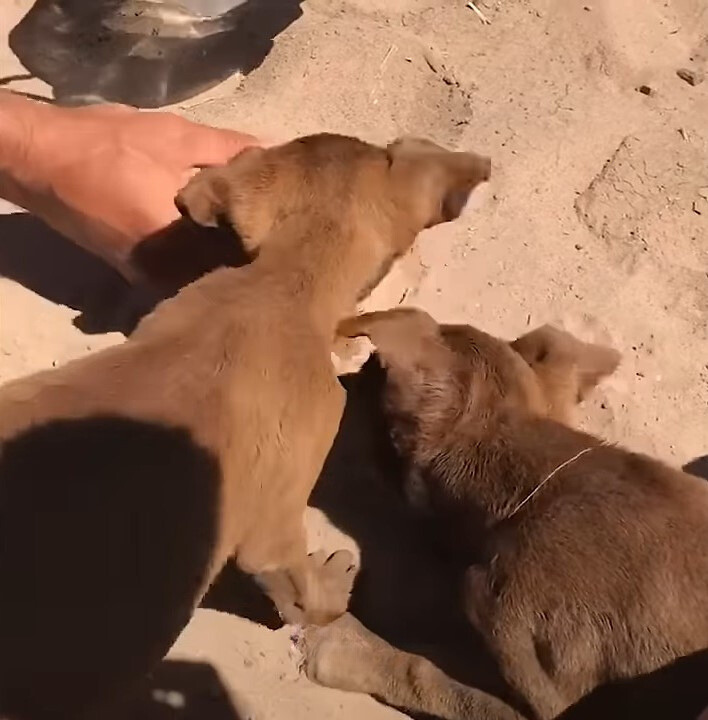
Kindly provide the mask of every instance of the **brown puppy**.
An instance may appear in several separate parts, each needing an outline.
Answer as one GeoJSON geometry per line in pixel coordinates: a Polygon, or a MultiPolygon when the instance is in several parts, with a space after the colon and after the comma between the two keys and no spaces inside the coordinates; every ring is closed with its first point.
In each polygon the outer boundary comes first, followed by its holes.
{"type": "Polygon", "coordinates": [[[0,398],[0,712],[25,717],[80,717],[143,673],[166,652],[228,557],[263,583],[287,621],[327,622],[345,611],[353,576],[349,554],[307,557],[302,513],[338,428],[345,398],[329,359],[336,326],[425,228],[457,217],[473,187],[490,176],[490,160],[470,153],[452,153],[424,141],[404,140],[383,149],[350,138],[324,135],[301,139],[280,147],[247,150],[224,167],[202,171],[179,196],[178,205],[199,223],[210,225],[222,216],[236,229],[255,260],[249,267],[219,270],[189,286],[146,318],[125,344],[3,387],[0,398]]]}
{"type": "MultiPolygon", "coordinates": [[[[464,591],[466,615],[485,639],[509,685],[540,720],[549,720],[602,683],[641,675],[708,646],[708,484],[647,457],[611,446],[566,424],[576,403],[619,363],[619,355],[611,349],[583,343],[564,332],[545,326],[509,344],[467,326],[440,326],[422,310],[400,309],[354,317],[340,325],[344,336],[365,335],[372,339],[387,375],[384,404],[394,444],[406,465],[408,497],[438,518],[451,552],[469,564],[464,591]]],[[[518,717],[512,709],[493,698],[451,681],[425,660],[394,651],[347,616],[328,628],[308,631],[303,640],[308,675],[323,684],[371,693],[396,706],[456,720],[518,717]]]]}

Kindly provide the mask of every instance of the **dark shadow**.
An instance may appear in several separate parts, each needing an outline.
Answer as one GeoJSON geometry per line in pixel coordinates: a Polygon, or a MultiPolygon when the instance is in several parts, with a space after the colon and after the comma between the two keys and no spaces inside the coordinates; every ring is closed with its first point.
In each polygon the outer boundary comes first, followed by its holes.
{"type": "Polygon", "coordinates": [[[10,47],[28,71],[50,85],[58,102],[76,103],[77,98],[91,98],[124,103],[138,107],[158,107],[182,101],[222,81],[237,71],[249,72],[258,67],[271,49],[275,37],[301,15],[300,0],[234,0],[231,10],[213,19],[207,19],[181,9],[175,0],[153,3],[142,0],[36,0],[35,4],[9,35],[10,47]]]}
{"type": "Polygon", "coordinates": [[[121,720],[249,720],[240,715],[234,706],[216,670],[210,664],[168,660],[163,662],[151,676],[146,688],[140,693],[139,697],[120,713],[121,720]]]}
{"type": "Polygon", "coordinates": [[[219,468],[217,460],[192,440],[188,432],[151,423],[110,416],[76,420],[59,420],[40,424],[3,443],[0,472],[0,716],[43,718],[77,718],[102,698],[123,694],[161,660],[191,617],[193,603],[203,584],[216,539],[219,468]]]}
{"type": "Polygon", "coordinates": [[[273,603],[262,591],[252,576],[245,573],[238,568],[234,562],[228,562],[212,585],[202,602],[201,607],[216,610],[245,618],[273,630],[281,628],[283,624],[273,603]]]}
{"type": "Polygon", "coordinates": [[[674,663],[646,675],[599,688],[561,715],[557,720],[626,720],[630,718],[645,720],[697,720],[699,715],[708,705],[708,649],[676,660],[674,663]]]}
{"type": "Polygon", "coordinates": [[[409,508],[402,494],[400,475],[401,469],[390,445],[380,402],[383,372],[375,359],[371,359],[358,374],[341,378],[347,390],[347,402],[340,430],[321,477],[310,499],[310,505],[321,509],[335,526],[354,538],[361,551],[361,570],[352,596],[351,611],[370,629],[397,647],[424,655],[457,679],[496,694],[504,694],[492,660],[487,657],[483,644],[464,615],[460,597],[461,575],[465,568],[455,563],[434,542],[428,523],[409,508]]]}
{"type": "Polygon", "coordinates": [[[217,267],[244,265],[248,259],[238,238],[227,228],[208,229],[198,227],[188,220],[180,219],[167,228],[144,241],[134,251],[134,266],[150,281],[150,285],[131,286],[120,275],[101,260],[72,243],[30,214],[18,213],[0,216],[0,275],[13,280],[53,302],[65,305],[82,313],[74,322],[85,333],[122,332],[128,335],[138,322],[159,300],[172,295],[185,285],[217,267]]]}
{"type": "MultiPolygon", "coordinates": [[[[6,699],[4,662],[25,663],[52,694],[52,703],[79,690],[74,678],[82,673],[81,695],[90,687],[100,688],[105,669],[125,671],[119,664],[143,642],[146,665],[162,655],[190,614],[166,599],[166,592],[184,574],[173,572],[170,563],[198,567],[214,532],[213,460],[179,431],[118,419],[108,418],[56,423],[30,431],[4,447],[0,462],[0,665],[0,697],[6,699]],[[157,584],[162,593],[128,596],[139,580],[157,584]],[[14,574],[22,580],[15,588],[1,580],[14,574]],[[20,594],[29,592],[34,602],[20,606],[20,594]],[[118,594],[105,591],[120,579],[118,594]],[[172,523],[156,522],[169,512],[172,523]],[[2,548],[20,549],[11,558],[2,548]],[[166,535],[174,525],[181,535],[166,535]],[[151,552],[138,552],[146,543],[151,552]]],[[[463,613],[458,590],[463,569],[437,548],[429,525],[409,508],[401,494],[400,467],[390,445],[379,401],[383,374],[374,359],[360,373],[341,379],[349,394],[340,430],[311,500],[336,526],[354,538],[362,552],[362,569],[352,597],[352,611],[369,628],[398,647],[423,654],[460,681],[503,697],[507,695],[492,662],[463,613]]],[[[27,214],[0,216],[0,272],[51,300],[82,310],[85,318],[118,324],[120,306],[130,305],[131,289],[116,273],[27,214]]],[[[704,652],[642,678],[598,689],[562,717],[566,720],[623,717],[694,719],[708,700],[705,695],[706,659],[704,652]]],[[[206,230],[182,219],[137,247],[133,261],[165,296],[218,265],[240,265],[248,260],[229,229],[206,230]]],[[[281,625],[273,607],[250,578],[229,564],[205,599],[204,605],[244,616],[273,628],[281,625]]],[[[684,470],[706,477],[706,457],[688,464],[684,470]]],[[[135,717],[172,717],[170,708],[154,708],[155,713],[135,717]]]]}
{"type": "Polygon", "coordinates": [[[172,296],[187,284],[220,267],[240,267],[249,263],[252,259],[246,252],[242,242],[231,227],[225,224],[215,228],[201,226],[186,218],[180,218],[167,227],[143,241],[133,249],[131,260],[132,265],[157,293],[160,299],[172,296]]]}
{"type": "MultiPolygon", "coordinates": [[[[358,374],[340,378],[347,390],[347,402],[340,430],[309,504],[323,511],[334,525],[356,541],[361,551],[361,568],[349,608],[366,626],[397,647],[424,655],[461,681],[503,696],[504,690],[493,663],[488,657],[481,642],[464,615],[459,597],[460,577],[464,570],[436,548],[429,525],[409,509],[401,493],[399,463],[388,441],[388,435],[379,404],[383,374],[377,362],[372,358],[358,374]]],[[[230,564],[222,572],[203,602],[203,606],[238,615],[275,629],[282,625],[272,604],[249,577],[230,564]]]]}
{"type": "Polygon", "coordinates": [[[83,313],[76,322],[86,333],[130,330],[138,318],[151,303],[104,262],[80,248],[46,226],[38,219],[28,214],[18,213],[0,216],[0,276],[13,280],[54,303],[64,305],[83,313]]]}
{"type": "Polygon", "coordinates": [[[683,466],[683,471],[701,478],[708,480],[708,455],[699,457],[683,466]]]}

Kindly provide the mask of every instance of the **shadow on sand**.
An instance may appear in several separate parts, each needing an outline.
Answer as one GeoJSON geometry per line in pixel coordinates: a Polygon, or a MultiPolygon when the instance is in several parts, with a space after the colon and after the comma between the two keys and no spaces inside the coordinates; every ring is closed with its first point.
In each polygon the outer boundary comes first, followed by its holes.
{"type": "Polygon", "coordinates": [[[218,460],[197,444],[185,430],[115,415],[42,422],[3,442],[0,463],[0,716],[55,718],[60,707],[64,717],[81,717],[101,699],[122,693],[161,660],[190,618],[193,600],[201,589],[217,537],[219,472],[218,460]]]}
{"type": "Polygon", "coordinates": [[[708,481],[708,455],[696,458],[695,458],[695,459],[688,463],[683,467],[683,471],[704,479],[708,481]]]}
{"type": "Polygon", "coordinates": [[[0,216],[0,276],[14,281],[54,303],[68,306],[82,313],[75,320],[76,326],[87,334],[111,332],[130,334],[139,320],[160,300],[172,295],[185,285],[220,266],[241,266],[249,261],[240,242],[228,228],[200,228],[187,219],[180,219],[136,247],[133,259],[135,267],[150,281],[150,285],[130,286],[122,276],[99,259],[66,239],[32,215],[18,212],[0,216]]]}
{"type": "Polygon", "coordinates": [[[151,676],[146,686],[139,694],[137,699],[129,703],[127,708],[122,709],[121,720],[249,720],[240,714],[233,704],[225,687],[216,670],[210,664],[169,660],[163,662],[151,676]]]}
{"type": "MultiPolygon", "coordinates": [[[[407,507],[400,491],[400,469],[389,445],[380,406],[381,370],[372,359],[359,374],[342,378],[349,395],[341,428],[309,504],[323,511],[334,525],[355,539],[361,550],[362,568],[352,599],[352,611],[368,627],[399,648],[424,654],[458,680],[503,697],[509,697],[490,658],[463,614],[458,594],[461,571],[433,542],[430,527],[407,507]]],[[[19,215],[0,216],[0,272],[50,299],[77,308],[100,326],[122,314],[116,309],[130,300],[131,289],[113,272],[30,217],[19,215]]],[[[598,689],[563,716],[563,720],[583,720],[590,717],[695,720],[698,708],[708,704],[704,678],[708,676],[708,657],[703,652],[641,678],[598,689]]],[[[147,273],[158,274],[159,297],[169,295],[185,282],[220,264],[242,265],[244,258],[230,233],[218,231],[212,236],[185,223],[149,241],[139,250],[139,262],[147,273]]],[[[210,461],[182,439],[159,428],[125,427],[119,424],[109,426],[111,438],[130,435],[135,452],[158,453],[153,462],[172,457],[184,492],[175,496],[173,490],[156,488],[140,506],[152,517],[165,512],[164,497],[169,496],[171,512],[184,515],[179,523],[197,524],[208,531],[214,523],[209,492],[195,503],[188,468],[207,478],[213,477],[210,461]]],[[[74,462],[71,447],[81,456],[94,447],[94,465],[85,477],[101,477],[96,503],[115,505],[107,489],[119,487],[117,476],[107,484],[104,459],[117,453],[100,444],[108,426],[89,420],[90,426],[73,429],[57,425],[49,436],[34,436],[34,446],[24,459],[28,462],[50,457],[42,443],[63,441],[67,462],[74,462]]],[[[204,601],[205,606],[238,614],[271,627],[280,626],[273,607],[249,578],[227,567],[204,601]]],[[[187,696],[190,691],[178,689],[195,677],[206,687],[218,682],[211,669],[163,662],[159,671],[175,678],[174,689],[187,696]]],[[[128,613],[112,620],[112,630],[100,640],[119,648],[145,619],[128,613]]],[[[149,717],[178,717],[161,700],[148,692],[136,720],[149,717]]],[[[48,542],[48,548],[62,555],[76,552],[64,546],[75,534],[44,524],[48,537],[63,538],[62,543],[48,542]]],[[[93,495],[64,488],[58,496],[38,493],[45,501],[73,503],[83,495],[87,504],[93,495]]],[[[211,707],[195,717],[239,720],[226,699],[222,709],[211,707]]],[[[65,568],[41,580],[44,592],[56,594],[55,587],[66,586],[65,568]]],[[[146,492],[138,476],[125,489],[125,502],[146,492]]],[[[27,541],[28,525],[3,522],[4,532],[12,528],[27,541]]],[[[95,527],[84,527],[82,535],[94,537],[106,532],[105,522],[95,527]]],[[[190,546],[175,553],[183,564],[200,549],[190,546]]],[[[706,457],[685,468],[700,475],[706,469],[706,457]]],[[[36,503],[28,495],[25,517],[37,514],[36,503]]],[[[5,452],[0,467],[1,475],[12,458],[5,452]]],[[[65,617],[46,619],[54,623],[67,627],[65,617]]],[[[103,555],[92,562],[100,569],[105,561],[103,555]]],[[[196,697],[213,697],[206,691],[196,690],[196,697]]],[[[119,569],[124,547],[114,561],[119,569]]],[[[11,603],[11,594],[4,593],[1,601],[11,603]]],[[[49,567],[62,565],[59,556],[49,567]]],[[[85,600],[72,598],[76,608],[85,600]]],[[[85,523],[93,522],[87,511],[85,523]]]]}

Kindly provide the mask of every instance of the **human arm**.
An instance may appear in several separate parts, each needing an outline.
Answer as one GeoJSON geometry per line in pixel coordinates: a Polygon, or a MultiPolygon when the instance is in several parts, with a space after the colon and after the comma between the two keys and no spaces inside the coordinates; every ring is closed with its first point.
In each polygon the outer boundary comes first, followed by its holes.
{"type": "Polygon", "coordinates": [[[86,249],[102,257],[131,280],[136,276],[130,262],[131,252],[138,243],[167,226],[180,216],[172,200],[196,167],[223,163],[248,146],[257,142],[251,135],[196,124],[170,113],[141,112],[124,106],[108,105],[79,108],[63,108],[33,101],[6,91],[0,91],[0,197],[20,206],[39,216],[50,226],[86,249]]]}

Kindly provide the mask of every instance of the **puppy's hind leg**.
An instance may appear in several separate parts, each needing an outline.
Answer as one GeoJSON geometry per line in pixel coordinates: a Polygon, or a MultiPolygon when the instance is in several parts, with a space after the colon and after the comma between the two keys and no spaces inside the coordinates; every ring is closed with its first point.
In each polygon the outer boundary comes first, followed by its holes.
{"type": "MultiPolygon", "coordinates": [[[[471,622],[486,641],[508,685],[533,711],[538,720],[553,720],[567,707],[551,679],[542,666],[532,629],[527,622],[527,618],[534,615],[515,604],[510,609],[491,591],[487,568],[481,565],[470,566],[466,574],[464,592],[466,613],[471,622]]],[[[515,595],[506,588],[506,597],[515,595]]]]}
{"type": "Polygon", "coordinates": [[[495,640],[492,644],[492,649],[500,664],[504,679],[533,710],[538,720],[552,720],[560,715],[569,705],[563,700],[541,665],[531,632],[515,632],[510,628],[503,628],[495,636],[495,640]]]}
{"type": "Polygon", "coordinates": [[[362,626],[355,618],[348,614],[326,627],[309,627],[295,640],[303,656],[302,668],[312,681],[336,689],[369,694],[389,705],[407,712],[421,713],[444,720],[522,720],[522,716],[498,699],[452,680],[426,659],[397,650],[362,626]]]}

